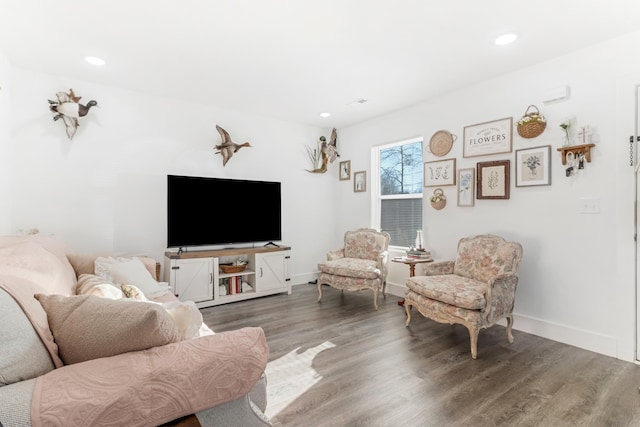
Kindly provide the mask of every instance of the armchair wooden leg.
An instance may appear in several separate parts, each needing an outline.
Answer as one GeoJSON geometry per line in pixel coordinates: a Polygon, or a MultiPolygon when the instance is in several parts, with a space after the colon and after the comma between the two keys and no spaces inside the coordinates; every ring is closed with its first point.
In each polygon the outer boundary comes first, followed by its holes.
{"type": "Polygon", "coordinates": [[[405,300],[404,307],[406,315],[406,319],[405,326],[409,326],[409,324],[411,320],[411,304],[408,304],[405,300]]]}
{"type": "Polygon", "coordinates": [[[475,327],[468,327],[470,336],[471,352],[472,359],[476,359],[477,357],[477,344],[479,332],[479,329],[475,327]]]}
{"type": "Polygon", "coordinates": [[[377,303],[378,297],[378,291],[374,289],[374,304],[375,310],[378,310],[378,301],[377,303]]]}
{"type": "Polygon", "coordinates": [[[513,343],[514,339],[512,334],[513,318],[513,314],[512,316],[511,314],[506,317],[507,321],[507,327],[506,329],[507,339],[510,344],[513,343]]]}
{"type": "Polygon", "coordinates": [[[322,294],[322,286],[320,282],[318,281],[317,285],[319,296],[317,301],[320,302],[321,302],[322,294]]]}

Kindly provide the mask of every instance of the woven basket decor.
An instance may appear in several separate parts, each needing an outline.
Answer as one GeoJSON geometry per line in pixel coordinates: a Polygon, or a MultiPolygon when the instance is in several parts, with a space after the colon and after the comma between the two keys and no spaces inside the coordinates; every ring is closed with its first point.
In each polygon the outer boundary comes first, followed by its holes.
{"type": "Polygon", "coordinates": [[[538,109],[535,105],[530,105],[526,110],[524,114],[517,124],[517,131],[520,136],[524,138],[533,138],[542,134],[546,127],[546,120],[543,115],[541,115],[538,109]],[[531,113],[529,109],[533,109],[531,113]]]}
{"type": "Polygon", "coordinates": [[[236,273],[244,271],[247,265],[245,264],[240,265],[224,264],[220,264],[219,266],[223,273],[228,274],[232,273],[236,273]]]}
{"type": "Polygon", "coordinates": [[[449,132],[445,130],[439,130],[433,134],[430,140],[429,147],[430,152],[436,156],[441,157],[447,154],[451,149],[456,137],[449,132]]]}
{"type": "Polygon", "coordinates": [[[430,202],[431,204],[434,209],[439,210],[443,209],[446,205],[446,196],[444,196],[444,193],[442,189],[438,188],[433,191],[433,196],[432,194],[430,202]],[[432,200],[435,198],[437,200],[432,200]]]}

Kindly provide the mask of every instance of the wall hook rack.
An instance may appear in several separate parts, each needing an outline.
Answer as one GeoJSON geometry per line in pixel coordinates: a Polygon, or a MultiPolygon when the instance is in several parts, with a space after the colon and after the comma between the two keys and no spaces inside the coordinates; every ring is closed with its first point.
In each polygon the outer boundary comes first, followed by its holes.
{"type": "Polygon", "coordinates": [[[591,162],[591,147],[594,147],[596,145],[591,143],[592,144],[577,145],[557,148],[558,151],[561,152],[561,156],[562,164],[566,166],[567,160],[567,153],[572,152],[574,155],[583,154],[587,162],[591,162]]]}

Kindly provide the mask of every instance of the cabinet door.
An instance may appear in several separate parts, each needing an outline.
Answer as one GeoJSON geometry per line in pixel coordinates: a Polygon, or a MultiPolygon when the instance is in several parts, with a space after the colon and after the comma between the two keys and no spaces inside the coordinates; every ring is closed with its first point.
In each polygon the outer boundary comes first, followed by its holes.
{"type": "Polygon", "coordinates": [[[213,299],[213,259],[209,258],[195,258],[191,259],[185,259],[173,260],[171,277],[174,278],[173,288],[179,299],[184,301],[189,300],[196,302],[211,300],[213,299]]]}
{"type": "Polygon", "coordinates": [[[255,257],[256,292],[260,292],[280,288],[286,288],[290,286],[289,270],[288,265],[290,256],[288,251],[265,253],[257,253],[255,257]]]}

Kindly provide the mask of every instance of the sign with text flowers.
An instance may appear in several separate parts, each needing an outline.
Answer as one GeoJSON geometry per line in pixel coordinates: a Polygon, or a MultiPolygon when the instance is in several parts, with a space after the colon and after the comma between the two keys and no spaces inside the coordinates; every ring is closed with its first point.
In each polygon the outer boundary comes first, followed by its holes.
{"type": "Polygon", "coordinates": [[[512,117],[476,124],[464,127],[464,136],[463,157],[470,157],[504,153],[508,153],[512,151],[512,140],[513,122],[512,117]]]}
{"type": "Polygon", "coordinates": [[[543,146],[517,150],[515,155],[516,187],[534,186],[547,185],[551,185],[551,145],[543,146]]]}

